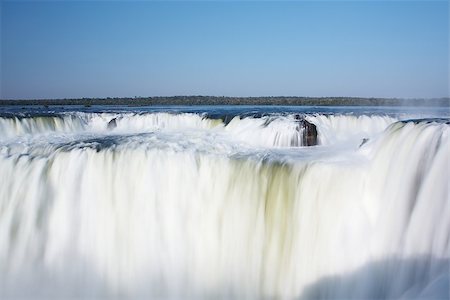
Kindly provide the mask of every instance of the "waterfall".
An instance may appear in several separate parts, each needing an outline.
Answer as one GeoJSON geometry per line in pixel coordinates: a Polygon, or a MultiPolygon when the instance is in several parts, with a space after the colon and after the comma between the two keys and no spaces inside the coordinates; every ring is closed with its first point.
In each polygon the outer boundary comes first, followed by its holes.
{"type": "Polygon", "coordinates": [[[396,117],[381,115],[343,115],[305,114],[302,118],[317,127],[318,145],[309,148],[301,143],[305,131],[299,130],[297,117],[292,114],[256,117],[236,115],[228,123],[197,113],[93,113],[70,112],[53,115],[0,117],[0,298],[74,297],[233,298],[321,299],[326,298],[449,298],[450,230],[450,125],[441,119],[403,121],[396,117]]]}

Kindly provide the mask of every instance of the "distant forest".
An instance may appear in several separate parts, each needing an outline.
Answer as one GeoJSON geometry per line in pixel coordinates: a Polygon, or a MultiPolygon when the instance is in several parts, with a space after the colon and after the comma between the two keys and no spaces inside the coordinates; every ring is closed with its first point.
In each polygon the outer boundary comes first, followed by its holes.
{"type": "Polygon", "coordinates": [[[28,100],[0,100],[0,106],[11,105],[80,105],[84,106],[101,105],[116,105],[139,106],[164,105],[282,105],[305,106],[433,106],[450,107],[450,98],[420,99],[379,98],[338,97],[228,97],[206,96],[173,96],[169,97],[144,97],[122,98],[90,98],[68,99],[50,99],[28,100]]]}

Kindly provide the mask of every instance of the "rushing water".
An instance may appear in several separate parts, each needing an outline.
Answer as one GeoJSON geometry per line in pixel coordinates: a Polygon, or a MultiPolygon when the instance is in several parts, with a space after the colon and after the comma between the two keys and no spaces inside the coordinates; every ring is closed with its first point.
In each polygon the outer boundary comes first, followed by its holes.
{"type": "Polygon", "coordinates": [[[102,107],[82,108],[5,107],[0,109],[0,298],[110,298],[270,298],[302,299],[349,298],[449,298],[450,228],[450,139],[449,110],[351,107],[338,108],[294,107],[102,107]],[[303,120],[316,126],[318,146],[305,146],[303,138],[307,131],[298,124],[303,120]]]}

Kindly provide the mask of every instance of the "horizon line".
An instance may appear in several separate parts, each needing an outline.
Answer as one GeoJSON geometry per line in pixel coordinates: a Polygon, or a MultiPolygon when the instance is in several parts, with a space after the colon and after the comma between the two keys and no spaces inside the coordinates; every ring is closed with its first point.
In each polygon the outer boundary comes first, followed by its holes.
{"type": "Polygon", "coordinates": [[[198,97],[221,98],[238,98],[242,99],[261,98],[294,98],[317,99],[335,98],[344,99],[379,99],[402,100],[429,100],[446,99],[450,99],[450,96],[432,97],[388,97],[366,96],[285,96],[281,95],[275,96],[268,96],[264,95],[256,96],[229,96],[223,95],[219,96],[215,95],[172,95],[168,96],[156,95],[158,96],[152,95],[154,96],[113,96],[91,97],[68,97],[46,98],[0,98],[0,101],[32,101],[65,100],[78,100],[89,99],[93,100],[112,99],[135,99],[158,98],[165,98],[198,97]]]}

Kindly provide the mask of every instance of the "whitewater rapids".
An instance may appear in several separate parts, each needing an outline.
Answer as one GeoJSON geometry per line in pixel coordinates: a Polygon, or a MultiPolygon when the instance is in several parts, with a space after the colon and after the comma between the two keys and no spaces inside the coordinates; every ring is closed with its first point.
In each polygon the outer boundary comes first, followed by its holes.
{"type": "Polygon", "coordinates": [[[410,120],[413,115],[304,113],[301,118],[316,126],[318,145],[309,147],[302,144],[304,130],[298,126],[298,114],[235,115],[225,118],[213,117],[207,112],[92,112],[68,111],[42,114],[35,113],[7,112],[0,117],[0,298],[83,298],[228,299],[232,298],[271,299],[322,299],[326,298],[365,299],[397,298],[448,299],[450,274],[450,127],[448,118],[410,120]]]}

